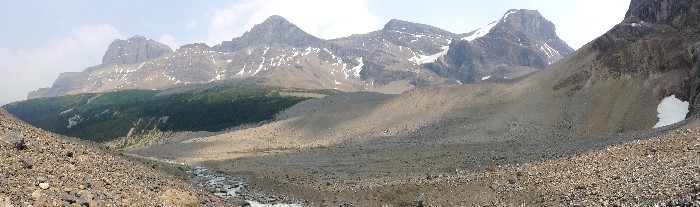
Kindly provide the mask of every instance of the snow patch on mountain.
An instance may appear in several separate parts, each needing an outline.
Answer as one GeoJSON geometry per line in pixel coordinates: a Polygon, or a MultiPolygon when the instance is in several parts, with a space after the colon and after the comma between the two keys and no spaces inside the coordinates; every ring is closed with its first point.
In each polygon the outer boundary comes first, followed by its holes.
{"type": "Polygon", "coordinates": [[[363,58],[361,57],[356,60],[360,63],[357,66],[350,69],[355,77],[360,78],[360,73],[364,65],[363,58]]]}
{"type": "Polygon", "coordinates": [[[407,60],[412,61],[419,65],[422,64],[430,63],[434,62],[439,58],[443,56],[448,53],[449,47],[450,46],[443,46],[441,52],[431,55],[424,56],[422,55],[415,56],[407,60]]]}
{"type": "Polygon", "coordinates": [[[685,101],[680,101],[682,100],[676,98],[675,95],[671,95],[671,96],[664,98],[658,106],[657,108],[658,116],[659,120],[653,128],[657,128],[673,124],[681,121],[685,119],[687,114],[689,111],[689,102],[685,101]]]}
{"type": "Polygon", "coordinates": [[[262,57],[262,60],[258,68],[252,75],[253,76],[257,74],[262,68],[263,70],[263,66],[265,65],[263,65],[265,61],[265,57],[262,57]]]}
{"type": "Polygon", "coordinates": [[[556,54],[556,55],[560,55],[560,53],[558,51],[551,47],[546,43],[544,43],[543,47],[541,44],[540,48],[547,56],[551,58],[552,57],[556,54]]]}
{"type": "Polygon", "coordinates": [[[484,27],[481,28],[475,32],[471,35],[463,38],[463,40],[472,41],[476,39],[484,36],[488,34],[493,27],[498,23],[498,21],[494,21],[484,27]]]}

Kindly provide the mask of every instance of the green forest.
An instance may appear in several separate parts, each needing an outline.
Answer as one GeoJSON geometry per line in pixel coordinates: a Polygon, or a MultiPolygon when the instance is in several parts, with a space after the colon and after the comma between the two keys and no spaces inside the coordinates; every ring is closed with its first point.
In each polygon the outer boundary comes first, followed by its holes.
{"type": "Polygon", "coordinates": [[[302,101],[309,99],[308,97],[286,96],[280,95],[281,92],[297,92],[329,95],[336,92],[331,90],[313,90],[291,89],[263,86],[246,86],[242,87],[216,88],[185,92],[167,95],[157,95],[162,91],[154,90],[131,90],[103,93],[92,93],[33,99],[6,105],[3,108],[23,121],[48,131],[64,135],[100,142],[107,142],[127,135],[132,128],[137,128],[147,122],[149,127],[154,127],[161,131],[217,131],[245,124],[255,123],[272,119],[278,113],[302,101]],[[158,120],[155,124],[150,122],[158,120]]]}

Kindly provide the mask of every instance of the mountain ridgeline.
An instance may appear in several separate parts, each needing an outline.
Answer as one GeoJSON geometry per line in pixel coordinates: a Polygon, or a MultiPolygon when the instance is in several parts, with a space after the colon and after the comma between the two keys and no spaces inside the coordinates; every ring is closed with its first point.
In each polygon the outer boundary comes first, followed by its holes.
{"type": "Polygon", "coordinates": [[[343,91],[373,91],[397,93],[419,86],[478,82],[492,76],[511,79],[535,71],[541,70],[574,51],[557,37],[554,26],[536,11],[528,10],[509,10],[503,17],[484,27],[466,34],[457,34],[427,25],[392,19],[381,30],[337,39],[325,40],[309,34],[280,16],[272,16],[238,37],[214,46],[198,43],[184,45],[173,51],[165,45],[143,37],[137,36],[124,40],[115,40],[109,47],[102,60],[102,64],[88,68],[81,72],[62,73],[51,87],[40,89],[29,94],[28,99],[83,93],[93,93],[132,89],[164,89],[186,85],[255,77],[265,79],[262,84],[286,87],[314,89],[335,89],[343,91]]]}

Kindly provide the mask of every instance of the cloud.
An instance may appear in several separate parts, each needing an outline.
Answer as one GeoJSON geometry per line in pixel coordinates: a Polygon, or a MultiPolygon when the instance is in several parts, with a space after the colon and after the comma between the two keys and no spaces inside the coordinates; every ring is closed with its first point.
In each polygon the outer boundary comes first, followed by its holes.
{"type": "Polygon", "coordinates": [[[200,41],[214,45],[241,35],[255,25],[262,22],[271,15],[280,15],[310,34],[325,39],[329,39],[342,37],[357,33],[365,33],[380,29],[382,25],[379,18],[371,13],[366,6],[366,0],[329,1],[325,0],[301,0],[297,1],[275,0],[264,0],[260,1],[251,0],[236,4],[225,8],[212,11],[207,17],[208,35],[200,41]]]}
{"type": "Polygon", "coordinates": [[[171,49],[175,50],[179,48],[182,44],[180,42],[176,41],[175,37],[170,34],[164,34],[159,38],[158,42],[162,43],[169,46],[171,49]]]}
{"type": "Polygon", "coordinates": [[[73,28],[69,37],[55,38],[50,39],[44,46],[26,50],[12,50],[4,48],[0,48],[0,92],[2,95],[0,102],[15,101],[25,99],[28,92],[42,87],[46,87],[50,86],[60,73],[70,71],[81,71],[88,67],[99,64],[103,54],[110,43],[117,38],[124,39],[125,35],[121,34],[118,30],[111,25],[107,24],[99,24],[73,28]]]}
{"type": "Polygon", "coordinates": [[[188,21],[186,25],[186,28],[194,28],[198,26],[199,24],[199,22],[197,20],[193,19],[192,19],[188,21]]]}

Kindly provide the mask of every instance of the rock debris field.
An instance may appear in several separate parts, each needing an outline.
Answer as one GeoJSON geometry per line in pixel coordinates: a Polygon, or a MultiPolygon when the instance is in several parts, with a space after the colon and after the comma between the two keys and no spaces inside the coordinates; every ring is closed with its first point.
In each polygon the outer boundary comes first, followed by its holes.
{"type": "Polygon", "coordinates": [[[5,111],[0,111],[0,182],[0,206],[197,206],[234,206],[236,201],[228,201],[213,194],[207,189],[191,185],[162,170],[164,163],[154,162],[132,158],[106,150],[98,145],[52,134],[25,124],[8,115],[5,111]]]}

